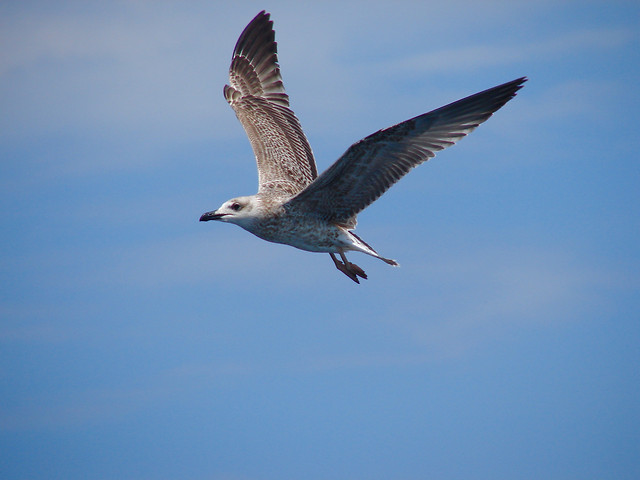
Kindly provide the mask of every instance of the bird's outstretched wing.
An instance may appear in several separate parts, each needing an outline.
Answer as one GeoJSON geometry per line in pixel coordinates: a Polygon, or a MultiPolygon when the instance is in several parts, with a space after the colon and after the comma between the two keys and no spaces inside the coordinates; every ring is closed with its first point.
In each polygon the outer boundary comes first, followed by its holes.
{"type": "Polygon", "coordinates": [[[309,184],[317,177],[317,170],[311,149],[298,120],[289,106],[289,98],[284,89],[277,59],[277,48],[274,31],[268,14],[262,11],[248,25],[239,38],[234,49],[229,75],[229,85],[225,85],[224,92],[225,98],[233,109],[247,134],[253,149],[257,162],[259,181],[259,193],[270,193],[292,195],[297,193],[309,184]]]}
{"type": "Polygon", "coordinates": [[[301,192],[285,204],[285,208],[319,216],[324,220],[354,228],[356,221],[356,215],[374,201],[414,167],[435,156],[436,152],[450,146],[472,131],[512,98],[527,79],[523,77],[499,86],[489,89],[375,133],[352,145],[337,161],[301,192]]]}

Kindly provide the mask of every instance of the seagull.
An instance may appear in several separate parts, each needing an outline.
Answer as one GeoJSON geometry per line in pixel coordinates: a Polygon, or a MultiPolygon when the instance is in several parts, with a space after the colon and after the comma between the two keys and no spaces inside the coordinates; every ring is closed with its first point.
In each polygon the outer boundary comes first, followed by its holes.
{"type": "Polygon", "coordinates": [[[523,77],[489,89],[374,133],[350,146],[338,160],[319,176],[311,148],[298,119],[291,109],[283,84],[277,57],[277,45],[270,15],[263,10],[244,29],[234,48],[229,75],[229,85],[224,86],[224,96],[234,111],[249,138],[257,164],[258,174],[258,192],[254,195],[233,198],[223,203],[218,209],[202,214],[200,221],[220,221],[235,224],[266,241],[289,245],[306,251],[329,253],[336,268],[357,283],[368,277],[363,269],[347,260],[346,252],[361,252],[379,259],[392,266],[399,265],[395,260],[382,257],[369,245],[354,233],[357,215],[413,168],[435,156],[436,152],[452,145],[477,127],[513,97],[527,79],[523,77]]]}

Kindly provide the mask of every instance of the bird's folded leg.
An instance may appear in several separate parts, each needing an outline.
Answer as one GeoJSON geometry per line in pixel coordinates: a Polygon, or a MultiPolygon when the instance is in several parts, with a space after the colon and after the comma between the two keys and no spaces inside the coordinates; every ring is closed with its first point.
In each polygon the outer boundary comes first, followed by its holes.
{"type": "Polygon", "coordinates": [[[357,265],[352,263],[347,260],[345,255],[340,251],[340,255],[343,261],[344,262],[340,262],[333,253],[329,253],[337,269],[341,271],[356,283],[360,283],[358,277],[365,279],[367,279],[366,273],[357,265]]]}
{"type": "Polygon", "coordinates": [[[358,279],[356,274],[347,267],[347,266],[337,259],[333,253],[330,253],[332,259],[337,269],[349,277],[350,279],[359,284],[360,283],[358,279]]]}
{"type": "Polygon", "coordinates": [[[367,276],[363,269],[357,265],[348,261],[344,253],[340,252],[340,255],[346,267],[358,276],[364,279],[367,279],[367,276]]]}

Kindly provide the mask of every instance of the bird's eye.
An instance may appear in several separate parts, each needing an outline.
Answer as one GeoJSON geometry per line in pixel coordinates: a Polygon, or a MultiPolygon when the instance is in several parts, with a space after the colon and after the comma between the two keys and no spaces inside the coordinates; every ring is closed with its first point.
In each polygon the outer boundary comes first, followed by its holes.
{"type": "Polygon", "coordinates": [[[231,204],[230,208],[234,211],[239,211],[241,209],[241,205],[239,203],[235,202],[231,204]]]}

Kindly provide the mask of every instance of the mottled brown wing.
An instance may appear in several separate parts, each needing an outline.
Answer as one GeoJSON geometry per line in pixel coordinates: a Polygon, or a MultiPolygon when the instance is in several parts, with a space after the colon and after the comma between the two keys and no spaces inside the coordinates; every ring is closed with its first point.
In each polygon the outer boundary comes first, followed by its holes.
{"type": "Polygon", "coordinates": [[[472,131],[512,98],[527,79],[523,77],[496,87],[489,89],[375,133],[354,144],[329,168],[307,187],[285,205],[288,209],[318,216],[328,221],[347,226],[351,228],[355,227],[356,215],[380,196],[414,167],[435,156],[436,152],[450,146],[472,131]]]}
{"type": "Polygon", "coordinates": [[[268,14],[263,11],[256,16],[244,30],[235,46],[229,76],[229,85],[225,85],[224,94],[246,132],[251,144],[256,158],[259,180],[259,192],[292,195],[297,193],[313,181],[317,176],[316,166],[311,149],[298,120],[289,106],[289,99],[284,89],[277,59],[277,48],[274,31],[268,14]]]}

